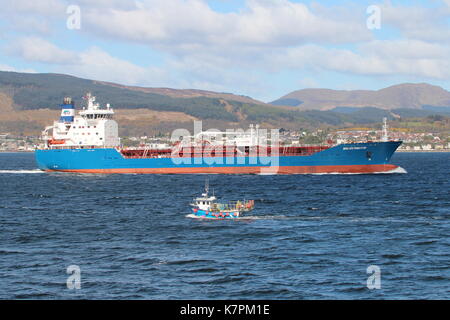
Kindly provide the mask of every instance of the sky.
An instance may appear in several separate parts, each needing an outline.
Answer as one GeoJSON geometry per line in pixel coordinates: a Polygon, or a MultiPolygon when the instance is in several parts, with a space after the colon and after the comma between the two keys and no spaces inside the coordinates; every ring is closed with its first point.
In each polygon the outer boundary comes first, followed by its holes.
{"type": "Polygon", "coordinates": [[[292,91],[307,88],[325,88],[343,90],[367,89],[376,90],[395,84],[407,82],[425,82],[450,89],[450,0],[404,1],[354,1],[222,0],[35,0],[0,0],[0,70],[37,73],[63,73],[85,78],[138,86],[200,89],[246,95],[266,102],[274,100],[292,91]]]}

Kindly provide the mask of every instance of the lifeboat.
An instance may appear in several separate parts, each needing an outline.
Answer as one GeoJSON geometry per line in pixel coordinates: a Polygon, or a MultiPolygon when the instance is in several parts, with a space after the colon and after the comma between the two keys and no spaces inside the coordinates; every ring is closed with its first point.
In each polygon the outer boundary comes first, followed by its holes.
{"type": "Polygon", "coordinates": [[[51,145],[60,145],[65,144],[65,140],[52,139],[47,142],[51,145]]]}

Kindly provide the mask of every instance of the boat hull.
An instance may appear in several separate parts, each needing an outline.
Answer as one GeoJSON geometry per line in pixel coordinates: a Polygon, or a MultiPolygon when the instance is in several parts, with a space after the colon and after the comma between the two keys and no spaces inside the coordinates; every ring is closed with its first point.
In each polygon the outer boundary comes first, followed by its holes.
{"type": "Polygon", "coordinates": [[[237,211],[221,212],[215,212],[207,211],[195,208],[192,208],[192,211],[193,215],[199,218],[216,219],[235,219],[240,217],[240,212],[236,210],[237,211]]]}
{"type": "Polygon", "coordinates": [[[393,154],[400,145],[401,141],[392,141],[388,142],[381,142],[346,144],[339,145],[311,155],[299,156],[281,155],[277,157],[227,157],[223,158],[215,157],[177,159],[167,158],[126,158],[117,150],[113,148],[75,149],[62,149],[36,150],[35,154],[38,167],[45,171],[53,171],[108,174],[117,173],[150,174],[198,174],[202,173],[211,174],[315,174],[338,173],[382,173],[396,170],[397,166],[389,163],[393,154]]]}

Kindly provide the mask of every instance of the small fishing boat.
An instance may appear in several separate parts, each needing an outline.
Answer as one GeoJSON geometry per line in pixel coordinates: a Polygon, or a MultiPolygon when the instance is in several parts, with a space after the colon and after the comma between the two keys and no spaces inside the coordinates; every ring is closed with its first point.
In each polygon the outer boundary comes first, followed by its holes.
{"type": "Polygon", "coordinates": [[[238,218],[245,212],[250,211],[254,209],[254,200],[232,201],[224,203],[219,203],[214,195],[210,196],[208,183],[206,183],[205,188],[205,192],[199,197],[195,198],[191,204],[192,208],[192,212],[194,216],[199,218],[222,219],[233,219],[238,218]]]}

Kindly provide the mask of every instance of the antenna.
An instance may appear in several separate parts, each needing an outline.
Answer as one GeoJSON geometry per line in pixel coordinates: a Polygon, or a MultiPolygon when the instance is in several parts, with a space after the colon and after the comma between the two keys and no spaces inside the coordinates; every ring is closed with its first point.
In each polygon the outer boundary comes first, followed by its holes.
{"type": "Polygon", "coordinates": [[[382,138],[383,143],[388,141],[388,130],[387,119],[385,116],[383,119],[382,138]]]}
{"type": "Polygon", "coordinates": [[[205,193],[208,194],[209,190],[209,182],[208,178],[206,178],[205,183],[205,193]]]}

